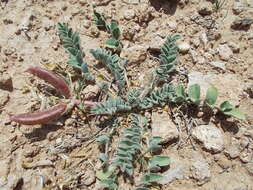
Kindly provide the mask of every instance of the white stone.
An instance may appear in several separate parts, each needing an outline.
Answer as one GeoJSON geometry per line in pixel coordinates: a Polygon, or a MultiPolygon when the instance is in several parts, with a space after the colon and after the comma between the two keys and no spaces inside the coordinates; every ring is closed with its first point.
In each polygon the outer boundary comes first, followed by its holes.
{"type": "Polygon", "coordinates": [[[124,11],[124,17],[126,20],[130,20],[134,18],[135,16],[135,11],[132,9],[128,9],[124,11]]]}
{"type": "Polygon", "coordinates": [[[180,52],[184,54],[188,52],[190,48],[190,47],[189,43],[185,42],[182,42],[178,44],[179,53],[180,52]]]}
{"type": "Polygon", "coordinates": [[[208,38],[206,32],[202,32],[199,37],[200,42],[203,44],[204,48],[206,47],[208,42],[208,38]]]}
{"type": "Polygon", "coordinates": [[[224,62],[222,62],[218,61],[220,62],[216,61],[212,61],[211,63],[210,61],[210,65],[216,68],[219,68],[223,70],[226,70],[226,64],[228,63],[224,62]]]}
{"type": "Polygon", "coordinates": [[[192,134],[193,138],[202,143],[205,149],[214,153],[216,153],[221,152],[224,148],[223,134],[222,134],[221,130],[216,127],[213,125],[202,125],[193,129],[193,130],[192,134]]]}
{"type": "Polygon", "coordinates": [[[233,56],[233,52],[227,44],[221,44],[223,45],[219,45],[218,50],[218,54],[219,52],[220,57],[223,61],[227,61],[233,56]]]}
{"type": "Polygon", "coordinates": [[[165,144],[171,141],[176,140],[178,139],[179,135],[179,134],[178,130],[176,126],[169,117],[169,115],[168,114],[164,114],[152,113],[152,136],[155,137],[162,137],[163,139],[164,140],[160,143],[163,144],[165,144]]]}
{"type": "Polygon", "coordinates": [[[198,185],[202,185],[207,182],[210,181],[211,175],[211,174],[208,163],[207,162],[204,158],[200,157],[199,157],[195,159],[190,169],[192,173],[192,177],[196,180],[198,181],[198,185]]]}
{"type": "Polygon", "coordinates": [[[128,48],[123,48],[122,52],[121,53],[121,57],[124,58],[128,59],[129,60],[129,64],[134,64],[139,63],[145,60],[147,56],[147,52],[146,52],[148,47],[140,45],[136,45],[128,48]]]}
{"type": "Polygon", "coordinates": [[[176,31],[177,27],[177,22],[175,21],[170,21],[166,23],[169,28],[174,31],[176,31]]]}
{"type": "Polygon", "coordinates": [[[163,178],[157,183],[164,185],[169,184],[174,181],[176,180],[180,180],[184,179],[186,174],[186,169],[187,171],[189,167],[188,164],[187,166],[185,161],[181,160],[178,158],[172,156],[171,158],[171,162],[169,170],[163,173],[163,178]]]}

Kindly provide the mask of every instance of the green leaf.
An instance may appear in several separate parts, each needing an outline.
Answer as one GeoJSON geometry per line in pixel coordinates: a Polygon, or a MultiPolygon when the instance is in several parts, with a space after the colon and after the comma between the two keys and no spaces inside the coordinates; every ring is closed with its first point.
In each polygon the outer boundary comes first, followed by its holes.
{"type": "Polygon", "coordinates": [[[234,106],[227,101],[225,101],[220,105],[220,109],[225,115],[232,116],[239,119],[244,120],[246,119],[245,113],[244,115],[242,112],[241,113],[239,109],[234,108],[234,106]]]}
{"type": "Polygon", "coordinates": [[[75,60],[70,60],[65,64],[67,64],[74,67],[80,68],[80,67],[79,63],[75,60]]]}
{"type": "Polygon", "coordinates": [[[114,50],[118,48],[120,44],[118,40],[114,39],[108,39],[106,42],[105,46],[108,48],[113,49],[114,49],[114,50]]]}
{"type": "Polygon", "coordinates": [[[98,142],[105,143],[109,142],[109,137],[104,135],[103,136],[99,136],[96,140],[98,142]]]}
{"type": "Polygon", "coordinates": [[[212,107],[214,106],[218,96],[218,89],[214,87],[210,87],[212,88],[208,88],[205,100],[205,102],[208,106],[212,107]]]}
{"type": "Polygon", "coordinates": [[[195,104],[199,104],[200,100],[200,86],[197,84],[193,84],[195,85],[191,85],[188,90],[188,94],[191,101],[195,104]]]}
{"type": "Polygon", "coordinates": [[[158,181],[162,179],[163,177],[162,175],[154,173],[150,173],[145,175],[141,178],[140,183],[145,185],[149,185],[158,181]]]}
{"type": "Polygon", "coordinates": [[[107,162],[108,160],[108,158],[106,154],[102,153],[100,154],[98,154],[97,157],[98,158],[103,162],[107,162]]]}
{"type": "Polygon", "coordinates": [[[223,111],[224,114],[227,115],[232,116],[239,119],[244,120],[246,119],[245,113],[244,115],[242,112],[241,113],[239,109],[234,108],[232,109],[227,111],[223,111]]]}
{"type": "Polygon", "coordinates": [[[105,20],[105,16],[104,15],[99,13],[94,10],[94,19],[95,23],[98,28],[107,29],[108,28],[105,20]]]}
{"type": "Polygon", "coordinates": [[[158,151],[161,150],[161,145],[158,144],[162,141],[162,138],[160,137],[153,137],[153,138],[149,140],[149,148],[150,152],[152,152],[153,153],[158,151]]]}
{"type": "Polygon", "coordinates": [[[114,181],[114,179],[103,179],[105,180],[101,180],[99,183],[100,185],[108,189],[109,190],[117,190],[117,185],[114,181]]]}
{"type": "Polygon", "coordinates": [[[221,102],[220,109],[222,112],[227,111],[228,111],[234,108],[234,106],[227,101],[224,101],[222,104],[221,102]]]}
{"type": "Polygon", "coordinates": [[[177,102],[181,102],[185,100],[186,98],[185,89],[184,91],[184,86],[182,85],[178,85],[178,87],[177,85],[175,89],[177,98],[176,100],[177,102]]]}
{"type": "Polygon", "coordinates": [[[118,38],[119,40],[120,34],[120,30],[118,26],[118,23],[116,21],[112,21],[110,26],[110,30],[112,37],[113,38],[117,40],[118,38]]]}
{"type": "Polygon", "coordinates": [[[112,176],[113,173],[114,172],[107,169],[106,170],[98,171],[96,173],[96,177],[101,180],[105,180],[112,176]]]}
{"type": "Polygon", "coordinates": [[[150,160],[150,164],[160,166],[160,167],[167,166],[170,164],[170,158],[166,156],[155,156],[150,160]]]}

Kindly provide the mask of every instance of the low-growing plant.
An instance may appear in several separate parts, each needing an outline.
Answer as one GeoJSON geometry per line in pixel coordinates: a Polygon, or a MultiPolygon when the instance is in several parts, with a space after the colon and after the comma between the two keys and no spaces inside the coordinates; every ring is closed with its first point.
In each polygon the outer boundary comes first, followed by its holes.
{"type": "MultiPolygon", "coordinates": [[[[99,136],[96,140],[103,146],[104,152],[98,155],[102,163],[102,169],[96,173],[96,177],[100,180],[101,185],[110,190],[118,190],[118,177],[121,175],[127,178],[133,179],[137,164],[141,164],[141,172],[144,174],[135,190],[147,190],[162,179],[162,173],[157,173],[170,164],[170,160],[168,156],[157,155],[162,149],[160,137],[146,137],[148,123],[146,118],[140,114],[144,111],[159,107],[169,106],[188,107],[192,105],[196,108],[206,106],[212,110],[216,110],[226,116],[232,116],[242,120],[246,117],[237,109],[226,100],[220,106],[215,105],[218,97],[218,90],[214,87],[209,88],[203,101],[201,99],[201,87],[197,84],[190,85],[187,89],[184,85],[172,83],[172,77],[176,72],[176,66],[178,55],[178,48],[176,42],[180,35],[168,36],[164,44],[161,48],[161,53],[159,57],[159,63],[151,72],[153,77],[147,86],[141,87],[132,87],[127,84],[127,73],[126,66],[127,60],[121,58],[107,42],[107,49],[103,49],[89,50],[95,59],[105,67],[114,78],[110,82],[103,80],[97,81],[98,76],[102,73],[92,73],[89,68],[89,64],[84,60],[85,56],[81,46],[79,33],[75,32],[65,23],[58,23],[57,26],[60,38],[64,48],[69,55],[69,59],[66,63],[69,67],[73,67],[81,81],[80,88],[76,88],[76,91],[71,91],[65,80],[46,69],[39,67],[28,68],[28,72],[42,79],[53,86],[65,98],[57,105],[39,112],[14,115],[11,116],[11,120],[21,124],[33,125],[46,123],[61,116],[70,110],[76,105],[84,105],[81,109],[87,113],[93,115],[105,116],[113,121],[106,135],[99,136]],[[74,94],[84,88],[85,84],[90,82],[99,86],[102,92],[106,94],[106,99],[100,102],[94,102],[87,100],[83,100],[80,95],[74,94]],[[108,147],[111,145],[113,136],[120,128],[122,119],[127,122],[128,127],[123,129],[123,131],[114,154],[110,154],[108,147]],[[116,92],[112,95],[110,92],[112,82],[116,83],[116,92]]],[[[107,31],[110,35],[111,40],[119,41],[120,31],[116,21],[112,21],[108,25],[104,15],[94,11],[94,21],[97,27],[107,31]]]]}

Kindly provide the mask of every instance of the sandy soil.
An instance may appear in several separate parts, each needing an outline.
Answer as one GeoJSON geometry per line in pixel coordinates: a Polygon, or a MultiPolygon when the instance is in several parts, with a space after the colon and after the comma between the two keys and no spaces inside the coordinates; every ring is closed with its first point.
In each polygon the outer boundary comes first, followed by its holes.
{"type": "MultiPolygon", "coordinates": [[[[108,37],[106,33],[97,29],[92,21],[93,10],[103,13],[110,19],[118,20],[122,32],[121,41],[123,45],[122,56],[130,60],[128,72],[133,79],[138,78],[138,74],[154,66],[154,58],[157,54],[157,49],[162,43],[165,37],[172,34],[179,33],[183,38],[178,42],[180,46],[179,70],[189,73],[196,72],[218,76],[216,83],[224,98],[233,101],[247,116],[247,121],[239,121],[232,119],[225,121],[218,121],[212,120],[208,124],[199,118],[197,126],[214,124],[221,133],[222,145],[221,150],[215,153],[193,137],[189,140],[184,126],[178,125],[180,138],[175,142],[170,143],[164,147],[164,154],[171,157],[171,180],[159,188],[165,190],[189,190],[193,189],[206,190],[253,190],[253,184],[253,90],[253,26],[233,28],[235,19],[253,19],[253,0],[237,1],[227,0],[219,10],[214,9],[212,2],[204,0],[181,0],[177,1],[165,0],[71,0],[65,1],[57,0],[2,0],[0,11],[0,181],[0,190],[69,189],[101,189],[95,176],[95,172],[102,166],[96,157],[99,152],[98,144],[94,138],[87,138],[99,131],[92,120],[87,120],[85,115],[78,110],[74,111],[53,124],[29,126],[19,125],[14,122],[10,122],[8,113],[14,114],[28,112],[38,109],[43,102],[42,95],[46,85],[23,71],[32,66],[44,66],[50,64],[59,65],[64,68],[68,57],[60,42],[56,27],[57,22],[66,22],[76,31],[80,33],[83,49],[86,54],[86,59],[91,65],[95,62],[88,50],[101,47],[108,37]],[[217,62],[224,66],[217,66],[217,62]]],[[[119,190],[133,189],[132,185],[122,181],[119,190]]],[[[216,135],[211,143],[216,143],[216,135]]]]}

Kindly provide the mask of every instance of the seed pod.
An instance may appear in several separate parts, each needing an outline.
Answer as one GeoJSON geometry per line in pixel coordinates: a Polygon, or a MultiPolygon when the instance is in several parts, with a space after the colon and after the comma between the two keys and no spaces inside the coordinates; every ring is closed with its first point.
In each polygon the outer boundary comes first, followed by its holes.
{"type": "Polygon", "coordinates": [[[57,76],[50,71],[46,69],[39,67],[31,67],[25,72],[28,72],[42,79],[53,86],[57,90],[63,95],[67,98],[71,97],[70,96],[70,91],[68,86],[65,81],[61,78],[57,76]]]}
{"type": "Polygon", "coordinates": [[[44,110],[32,113],[27,113],[15,115],[10,116],[10,120],[13,121],[14,121],[20,124],[30,125],[43,124],[44,124],[51,120],[56,118],[62,114],[63,114],[67,107],[67,105],[62,103],[44,110]]]}

